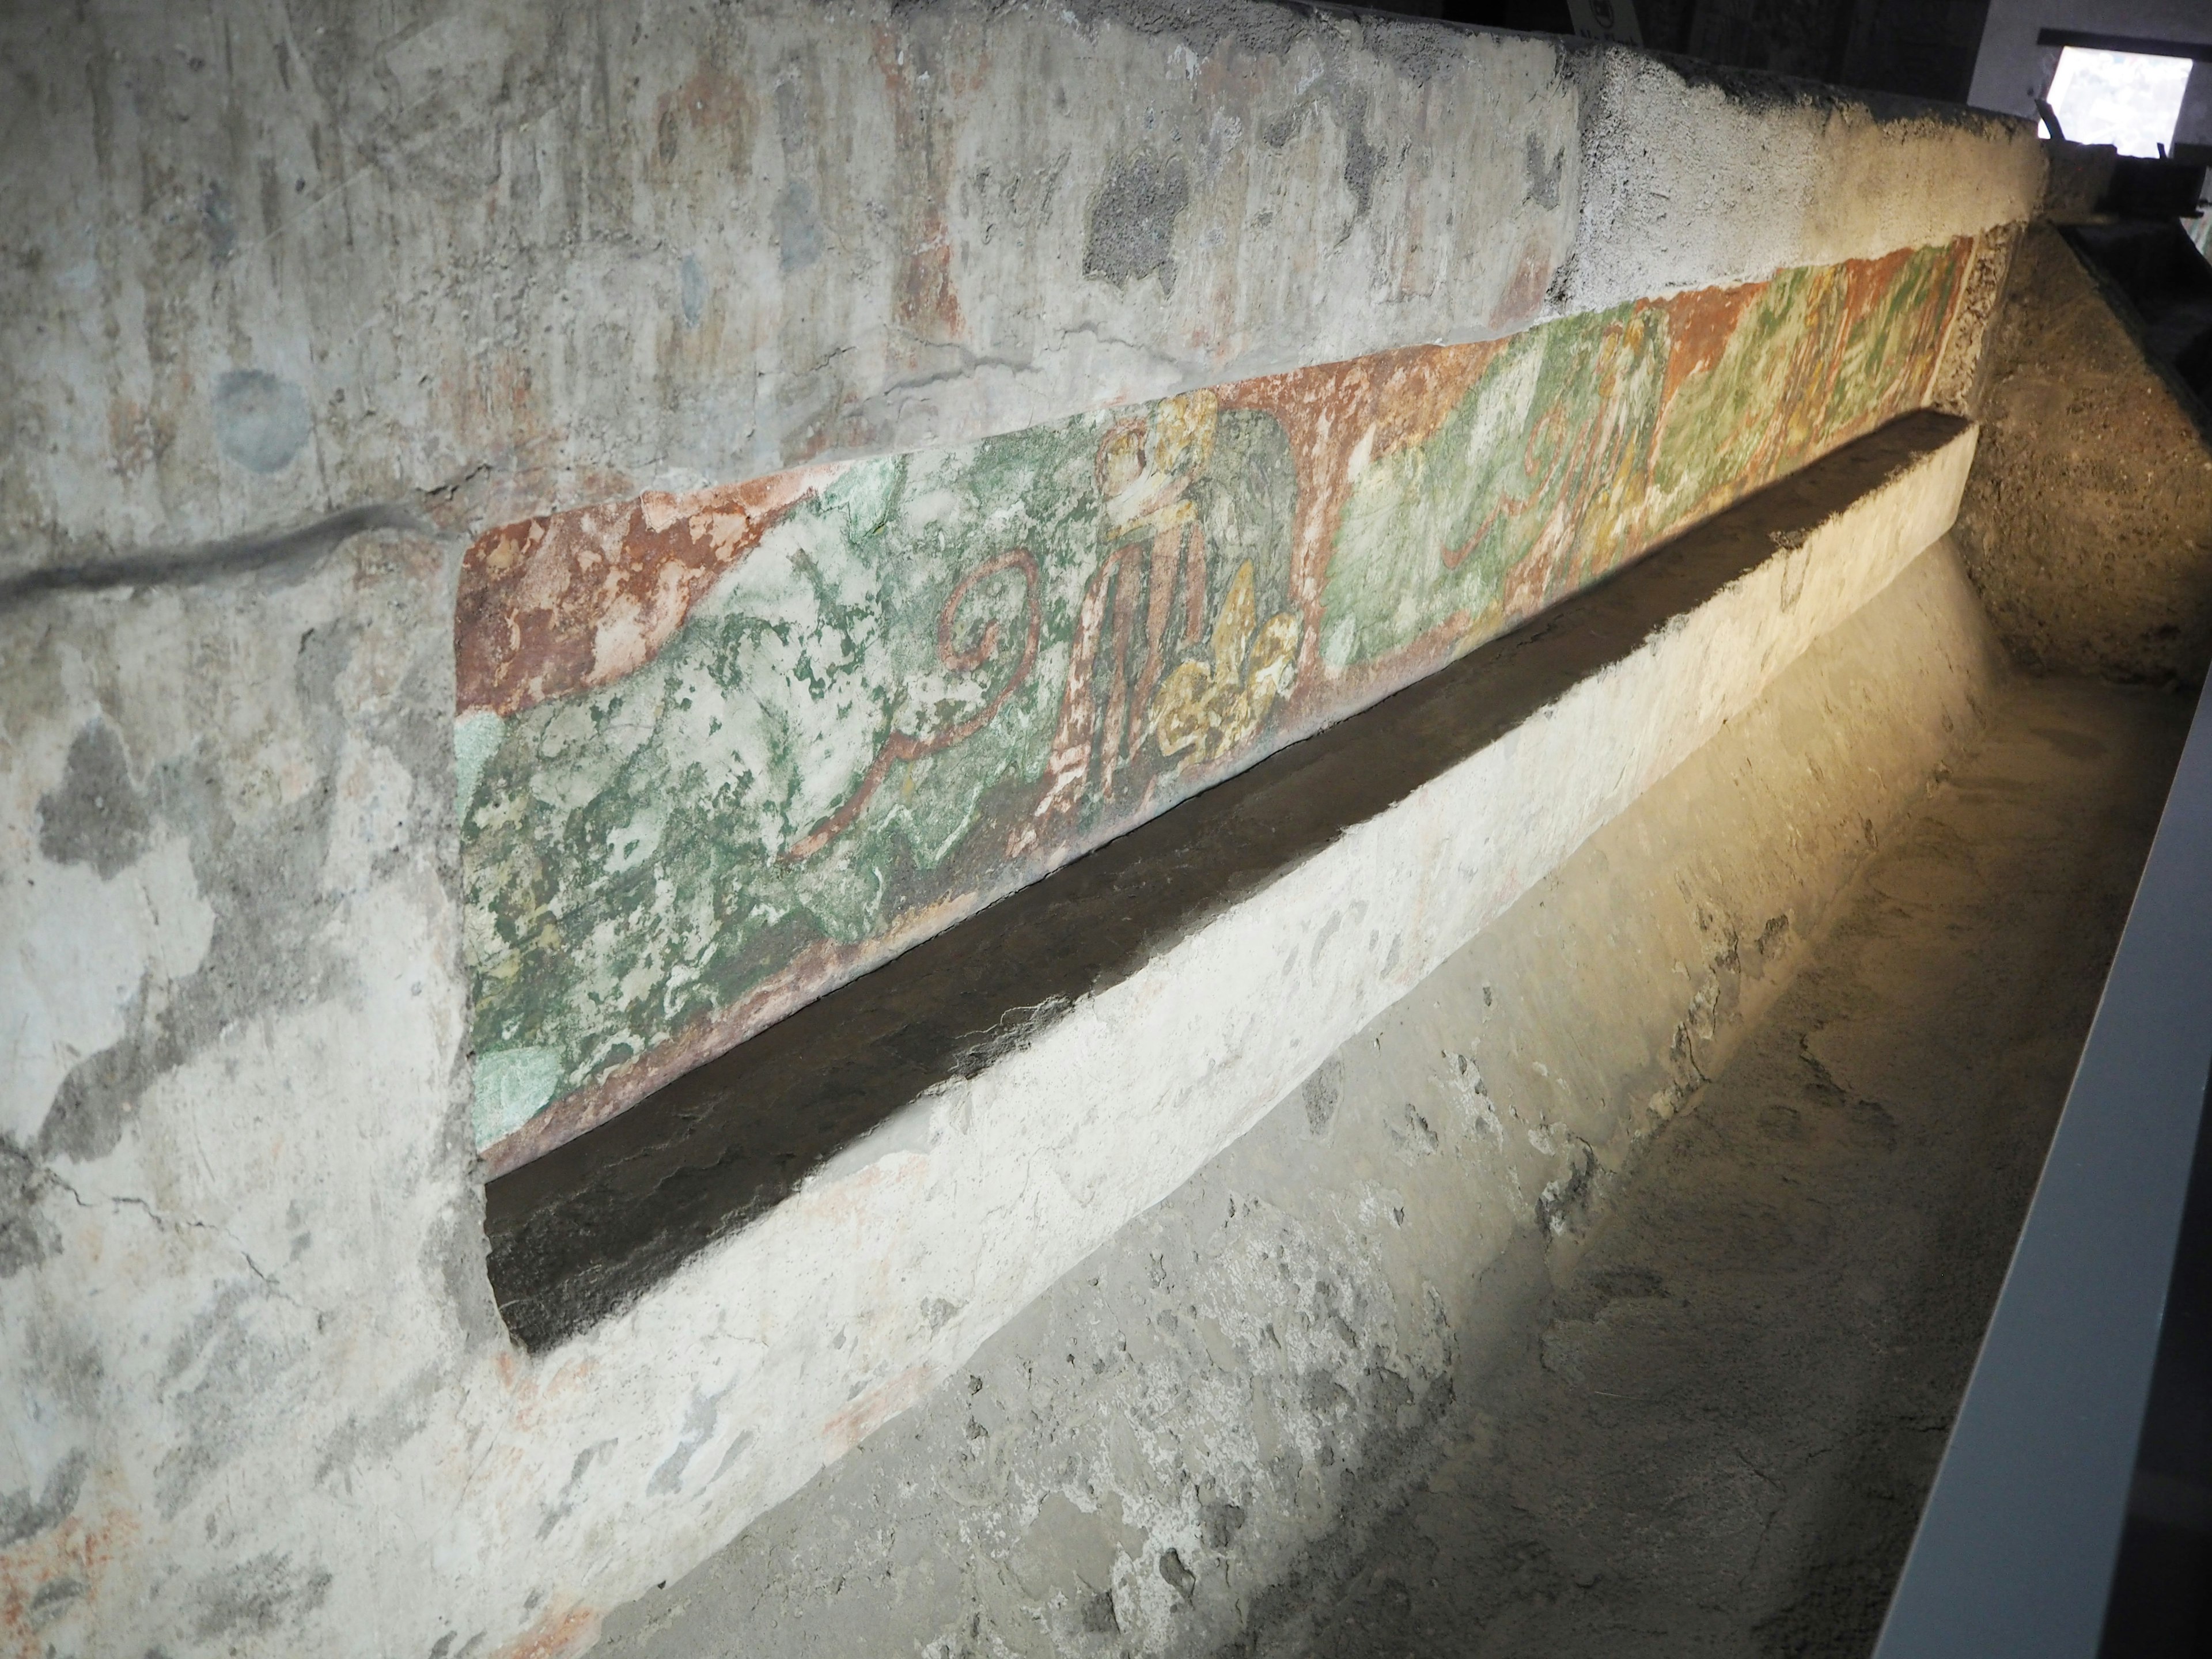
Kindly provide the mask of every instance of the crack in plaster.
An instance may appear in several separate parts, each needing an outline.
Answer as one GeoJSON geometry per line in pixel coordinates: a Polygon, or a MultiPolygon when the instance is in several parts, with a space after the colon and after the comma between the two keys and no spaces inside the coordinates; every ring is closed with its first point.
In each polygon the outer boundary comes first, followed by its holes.
{"type": "Polygon", "coordinates": [[[168,1217],[144,1198],[128,1194],[101,1194],[98,1200],[88,1200],[75,1186],[45,1163],[31,1159],[33,1176],[62,1190],[82,1209],[97,1210],[102,1199],[112,1210],[131,1207],[141,1211],[159,1230],[170,1232],[202,1231],[214,1235],[231,1246],[256,1278],[275,1296],[295,1307],[302,1306],[270,1274],[261,1268],[241,1242],[226,1229],[197,1218],[168,1217]]]}

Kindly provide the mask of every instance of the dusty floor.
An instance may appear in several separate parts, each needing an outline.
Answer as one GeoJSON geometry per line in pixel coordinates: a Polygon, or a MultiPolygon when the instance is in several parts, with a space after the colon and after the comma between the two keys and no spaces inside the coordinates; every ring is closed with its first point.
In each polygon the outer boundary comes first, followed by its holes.
{"type": "Polygon", "coordinates": [[[2024,680],[2008,696],[1982,744],[1868,867],[1768,1018],[1626,1180],[1523,1348],[1462,1389],[1411,1497],[1314,1553],[1237,1651],[1340,1656],[1861,1654],[1870,1645],[2067,1086],[2187,722],[2184,699],[2078,684],[2024,680]]]}

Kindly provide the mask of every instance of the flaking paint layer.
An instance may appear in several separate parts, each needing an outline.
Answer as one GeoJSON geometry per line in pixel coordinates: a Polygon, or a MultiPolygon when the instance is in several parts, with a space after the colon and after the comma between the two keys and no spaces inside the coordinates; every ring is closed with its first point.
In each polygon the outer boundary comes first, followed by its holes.
{"type": "Polygon", "coordinates": [[[504,1169],[571,1137],[824,991],[1218,779],[1491,640],[1691,523],[1927,399],[1975,244],[1961,240],[1566,318],[1477,345],[1407,349],[1083,416],[981,442],[807,469],[686,496],[653,495],[501,526],[467,555],[458,613],[462,846],[479,1145],[504,1169]]]}

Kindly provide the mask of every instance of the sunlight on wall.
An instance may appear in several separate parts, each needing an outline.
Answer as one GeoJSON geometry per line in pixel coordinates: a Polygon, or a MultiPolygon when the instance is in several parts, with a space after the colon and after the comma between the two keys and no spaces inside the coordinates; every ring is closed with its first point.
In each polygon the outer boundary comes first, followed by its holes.
{"type": "Polygon", "coordinates": [[[2063,50],[2046,100],[2071,142],[2115,145],[2123,154],[2154,157],[2172,139],[2193,64],[2187,58],[2069,47],[2063,50]]]}

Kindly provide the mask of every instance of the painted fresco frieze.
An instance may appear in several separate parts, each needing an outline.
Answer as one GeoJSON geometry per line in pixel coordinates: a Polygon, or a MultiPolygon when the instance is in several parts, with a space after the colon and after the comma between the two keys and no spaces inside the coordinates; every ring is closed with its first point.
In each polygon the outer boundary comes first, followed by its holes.
{"type": "Polygon", "coordinates": [[[1192,392],[950,448],[817,466],[689,495],[651,495],[495,528],[470,549],[457,615],[461,708],[456,731],[479,1143],[502,1168],[560,1142],[844,980],[1267,752],[1429,672],[1734,500],[1926,400],[1972,245],[1965,241],[1547,322],[1502,341],[1405,350],[1192,392]]]}

